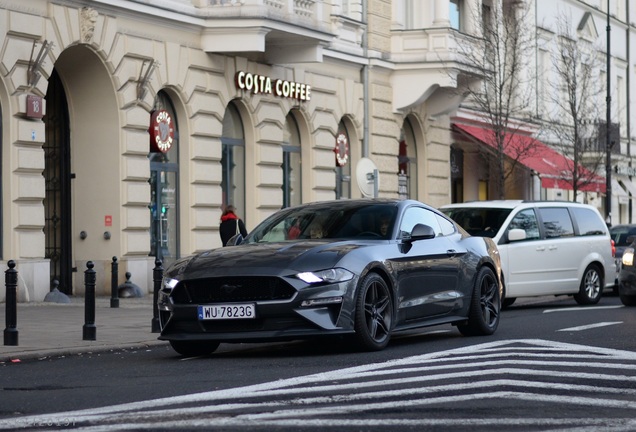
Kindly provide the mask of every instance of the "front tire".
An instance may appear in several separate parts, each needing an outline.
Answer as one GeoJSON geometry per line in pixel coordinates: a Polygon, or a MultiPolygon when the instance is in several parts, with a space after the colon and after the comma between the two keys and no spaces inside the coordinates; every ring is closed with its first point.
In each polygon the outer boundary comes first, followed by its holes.
{"type": "Polygon", "coordinates": [[[356,341],[360,348],[366,351],[378,351],[384,349],[387,345],[390,339],[392,330],[394,314],[393,302],[389,288],[381,276],[375,273],[370,273],[361,282],[356,302],[355,323],[354,325],[356,341]]]}
{"type": "Polygon", "coordinates": [[[479,271],[475,280],[471,301],[468,320],[467,324],[461,324],[457,326],[461,334],[466,336],[489,335],[493,334],[496,330],[499,324],[501,308],[501,298],[499,286],[497,279],[493,271],[487,267],[482,267],[479,271]]]}
{"type": "Polygon", "coordinates": [[[586,268],[580,286],[579,292],[573,296],[576,302],[581,305],[588,305],[597,304],[600,300],[604,284],[603,279],[600,273],[599,268],[595,265],[591,265],[586,268]]]}
{"type": "Polygon", "coordinates": [[[631,295],[625,294],[619,289],[619,296],[621,301],[623,305],[628,306],[636,306],[636,295],[631,295]]]}
{"type": "Polygon", "coordinates": [[[193,357],[209,355],[213,352],[219,347],[220,343],[212,341],[169,341],[172,348],[179,354],[185,357],[193,357]]]}

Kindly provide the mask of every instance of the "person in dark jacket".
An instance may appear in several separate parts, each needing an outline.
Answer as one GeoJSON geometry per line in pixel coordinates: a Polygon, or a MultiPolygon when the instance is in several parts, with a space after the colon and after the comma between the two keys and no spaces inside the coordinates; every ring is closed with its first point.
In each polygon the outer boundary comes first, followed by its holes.
{"type": "Polygon", "coordinates": [[[236,215],[234,205],[227,205],[221,217],[219,231],[223,246],[225,246],[230,238],[239,233],[244,237],[248,235],[243,221],[236,215]]]}

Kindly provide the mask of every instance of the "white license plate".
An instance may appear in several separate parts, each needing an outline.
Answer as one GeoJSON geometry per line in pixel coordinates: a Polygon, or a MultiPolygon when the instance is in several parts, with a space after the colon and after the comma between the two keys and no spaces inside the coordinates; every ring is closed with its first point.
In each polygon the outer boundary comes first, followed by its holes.
{"type": "Polygon", "coordinates": [[[255,319],[255,304],[220,304],[218,305],[204,305],[198,306],[198,320],[238,319],[255,319]]]}

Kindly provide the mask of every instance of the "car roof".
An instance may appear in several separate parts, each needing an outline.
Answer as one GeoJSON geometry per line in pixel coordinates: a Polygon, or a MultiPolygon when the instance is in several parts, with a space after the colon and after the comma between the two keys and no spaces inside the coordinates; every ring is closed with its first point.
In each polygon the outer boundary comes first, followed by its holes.
{"type": "Polygon", "coordinates": [[[473,201],[461,203],[456,203],[442,206],[440,209],[455,208],[496,208],[513,209],[522,206],[526,206],[530,207],[534,206],[543,207],[548,207],[558,205],[574,206],[579,207],[596,208],[587,204],[585,204],[576,202],[551,200],[552,201],[538,200],[483,200],[481,201],[473,201]]]}
{"type": "Polygon", "coordinates": [[[461,203],[456,203],[442,206],[441,209],[448,208],[481,208],[485,207],[498,208],[507,208],[512,209],[525,202],[522,200],[491,200],[489,201],[473,201],[461,203]]]}

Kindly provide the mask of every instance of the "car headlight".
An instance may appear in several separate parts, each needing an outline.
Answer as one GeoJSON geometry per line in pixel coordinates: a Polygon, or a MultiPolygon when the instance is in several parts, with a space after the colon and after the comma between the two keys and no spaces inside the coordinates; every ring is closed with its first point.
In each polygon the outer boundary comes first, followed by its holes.
{"type": "Polygon", "coordinates": [[[310,272],[305,272],[297,274],[296,277],[300,279],[309,284],[322,283],[334,283],[343,282],[352,279],[354,275],[350,271],[340,268],[334,268],[325,270],[310,272]]]}
{"type": "Polygon", "coordinates": [[[622,256],[622,264],[626,266],[633,266],[634,258],[634,248],[626,248],[622,256]]]}
{"type": "Polygon", "coordinates": [[[171,292],[177,284],[178,284],[179,280],[170,278],[164,278],[162,284],[164,293],[165,292],[171,292]]]}

